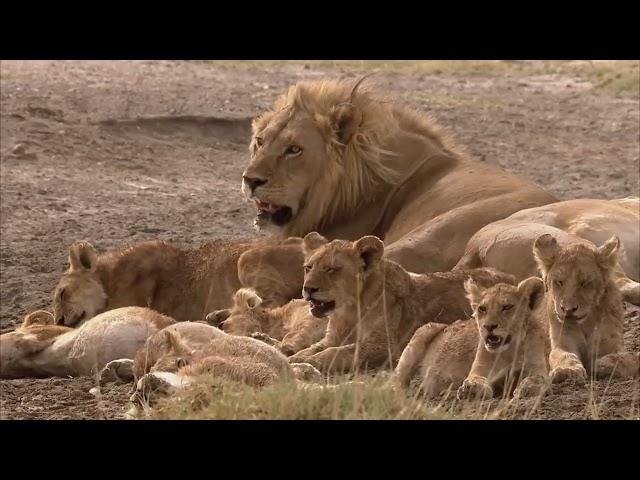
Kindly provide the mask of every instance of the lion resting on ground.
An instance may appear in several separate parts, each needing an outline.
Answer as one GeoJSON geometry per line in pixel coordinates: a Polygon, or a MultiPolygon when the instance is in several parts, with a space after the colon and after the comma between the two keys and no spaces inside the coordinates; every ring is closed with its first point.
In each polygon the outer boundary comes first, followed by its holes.
{"type": "Polygon", "coordinates": [[[231,309],[219,310],[207,315],[206,320],[229,334],[249,336],[262,340],[274,346],[287,356],[291,355],[321,340],[325,335],[328,319],[315,317],[311,314],[308,303],[304,300],[298,299],[276,308],[265,308],[262,300],[254,290],[244,288],[237,291],[234,297],[234,304],[231,309]]]}
{"type": "Polygon", "coordinates": [[[99,372],[113,360],[124,359],[133,359],[138,350],[150,336],[167,326],[173,324],[174,320],[147,308],[133,307],[125,307],[103,313],[93,318],[77,329],[55,325],[53,315],[44,311],[36,311],[26,316],[22,325],[12,332],[0,335],[0,378],[46,377],[55,376],[61,377],[90,375],[99,372]]]}
{"type": "Polygon", "coordinates": [[[541,207],[527,209],[516,213],[507,218],[490,224],[478,231],[469,241],[465,253],[454,269],[465,269],[481,267],[491,267],[515,275],[518,280],[538,275],[538,269],[533,254],[533,244],[538,237],[544,234],[552,234],[561,246],[588,241],[598,246],[615,234],[622,242],[614,275],[625,300],[640,306],[640,229],[640,199],[636,197],[616,200],[581,199],[559,202],[541,207]]]}
{"type": "Polygon", "coordinates": [[[252,287],[265,299],[265,304],[274,306],[300,296],[303,274],[302,269],[303,257],[300,239],[291,238],[283,241],[265,239],[231,242],[219,240],[190,248],[182,248],[165,241],[145,241],[98,255],[88,242],[76,242],[69,248],[69,268],[61,277],[53,293],[53,309],[57,325],[77,326],[101,312],[124,306],[147,306],[181,321],[201,319],[212,310],[230,307],[234,292],[243,286],[252,287]]]}
{"type": "Polygon", "coordinates": [[[555,202],[556,198],[530,182],[493,166],[470,159],[433,120],[402,105],[381,100],[379,95],[362,87],[359,82],[313,81],[296,84],[277,101],[273,109],[255,119],[250,147],[250,161],[243,174],[242,189],[246,197],[255,201],[257,208],[256,227],[261,228],[273,227],[283,236],[302,236],[315,230],[330,239],[357,239],[365,235],[375,235],[384,240],[387,247],[384,255],[410,271],[420,273],[450,270],[461,257],[469,238],[483,226],[523,209],[555,202]]]}
{"type": "Polygon", "coordinates": [[[258,387],[262,387],[283,381],[292,381],[296,379],[320,379],[320,374],[309,365],[291,365],[283,354],[273,347],[255,339],[227,334],[219,329],[200,322],[182,322],[168,327],[149,338],[144,347],[139,350],[135,358],[133,366],[135,392],[131,399],[135,410],[148,405],[155,399],[155,393],[168,394],[187,386],[201,376],[217,377],[239,382],[258,387]]]}
{"type": "Polygon", "coordinates": [[[395,370],[394,381],[404,389],[416,381],[422,394],[428,397],[435,397],[449,390],[458,388],[457,395],[459,399],[474,397],[492,398],[499,390],[510,395],[518,376],[520,380],[514,392],[514,398],[543,394],[547,383],[546,334],[544,319],[540,317],[544,294],[543,281],[534,277],[521,282],[518,286],[503,284],[483,288],[469,278],[465,285],[474,313],[475,322],[458,321],[450,325],[430,323],[419,328],[403,352],[395,370]]]}
{"type": "Polygon", "coordinates": [[[623,339],[623,308],[620,290],[614,280],[613,272],[618,262],[617,257],[620,241],[614,236],[598,248],[587,244],[571,244],[563,249],[552,235],[544,234],[534,242],[534,254],[541,271],[547,292],[546,307],[551,345],[549,360],[551,370],[550,375],[553,382],[560,382],[569,377],[584,382],[589,374],[599,378],[619,377],[623,378],[637,376],[639,372],[640,352],[624,352],[623,339]]]}
{"type": "Polygon", "coordinates": [[[410,274],[393,261],[383,259],[384,246],[382,241],[372,236],[366,236],[355,242],[340,240],[328,241],[316,232],[306,235],[303,242],[305,257],[305,273],[303,296],[311,305],[311,313],[317,317],[329,316],[326,334],[321,341],[289,358],[293,362],[307,362],[324,372],[345,371],[393,365],[416,329],[421,325],[431,320],[447,323],[470,315],[471,310],[463,288],[463,283],[469,276],[484,284],[513,281],[513,277],[486,268],[467,272],[452,272],[423,275],[410,274]]]}

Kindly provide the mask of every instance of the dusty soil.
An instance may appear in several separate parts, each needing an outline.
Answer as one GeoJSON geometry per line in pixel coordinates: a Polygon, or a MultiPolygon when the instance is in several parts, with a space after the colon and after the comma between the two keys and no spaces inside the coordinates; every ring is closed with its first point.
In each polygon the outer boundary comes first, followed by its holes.
{"type": "MultiPolygon", "coordinates": [[[[244,203],[238,187],[244,163],[251,119],[290,84],[300,79],[358,75],[353,71],[297,64],[248,68],[208,62],[166,61],[28,61],[2,61],[0,75],[0,155],[1,161],[0,328],[7,331],[29,311],[49,306],[49,295],[66,264],[68,244],[84,238],[103,250],[127,242],[157,238],[189,243],[254,234],[252,227],[253,209],[244,203]]],[[[404,102],[432,112],[477,157],[532,179],[562,199],[585,197],[613,198],[640,194],[639,152],[640,98],[630,96],[618,98],[595,93],[587,80],[554,74],[524,77],[514,75],[404,74],[384,70],[377,75],[378,83],[404,102]]],[[[0,418],[120,418],[126,409],[127,387],[111,388],[99,402],[87,392],[94,383],[90,378],[0,381],[0,418]]],[[[638,382],[615,382],[610,385],[596,385],[602,418],[638,417],[638,382]]],[[[568,387],[544,400],[547,419],[578,417],[589,401],[586,395],[568,387]]],[[[640,350],[640,311],[628,308],[626,340],[629,348],[640,350]]]]}

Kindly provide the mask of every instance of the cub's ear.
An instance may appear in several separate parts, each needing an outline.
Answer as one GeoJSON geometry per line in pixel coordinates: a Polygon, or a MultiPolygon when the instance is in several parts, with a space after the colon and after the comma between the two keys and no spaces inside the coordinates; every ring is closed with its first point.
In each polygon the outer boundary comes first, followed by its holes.
{"type": "Polygon", "coordinates": [[[560,247],[556,239],[551,234],[544,234],[537,238],[533,247],[533,253],[539,269],[543,276],[545,276],[551,268],[557,258],[558,253],[560,252],[560,247]]]}
{"type": "Polygon", "coordinates": [[[241,288],[235,293],[234,298],[234,302],[235,306],[244,309],[253,309],[258,307],[262,304],[263,300],[253,289],[247,288],[241,288]]]}
{"type": "Polygon", "coordinates": [[[614,268],[618,261],[618,254],[620,246],[620,242],[617,236],[614,235],[601,246],[597,250],[597,256],[598,262],[601,266],[607,270],[610,270],[614,268]]]}
{"type": "Polygon", "coordinates": [[[468,299],[473,310],[475,310],[482,299],[483,290],[479,284],[470,276],[464,283],[464,287],[466,294],[467,299],[468,299]]]}
{"type": "Polygon", "coordinates": [[[97,256],[94,247],[86,241],[79,241],[72,244],[69,250],[69,260],[71,271],[78,271],[82,270],[91,272],[95,271],[97,260],[97,256]]]}
{"type": "Polygon", "coordinates": [[[381,259],[384,252],[384,243],[377,237],[369,235],[371,236],[365,236],[355,242],[353,247],[363,260],[364,264],[364,269],[367,270],[377,265],[381,259]]]}
{"type": "Polygon", "coordinates": [[[47,311],[43,310],[37,310],[26,315],[21,326],[23,328],[27,327],[31,325],[52,325],[55,323],[53,314],[47,311]]]}
{"type": "Polygon", "coordinates": [[[230,315],[231,309],[223,309],[221,310],[217,310],[210,313],[206,315],[205,320],[207,323],[215,327],[219,327],[230,315]]]}
{"type": "Polygon", "coordinates": [[[535,310],[540,304],[544,296],[544,283],[539,277],[531,277],[519,283],[518,287],[518,291],[523,294],[527,302],[528,308],[531,310],[535,310]]]}
{"type": "Polygon", "coordinates": [[[324,245],[328,243],[328,240],[317,232],[310,232],[303,238],[302,245],[304,255],[307,256],[314,251],[324,245]]]}
{"type": "Polygon", "coordinates": [[[165,344],[171,352],[175,352],[179,351],[181,346],[181,342],[173,332],[166,330],[163,333],[164,337],[163,340],[165,344]]]}

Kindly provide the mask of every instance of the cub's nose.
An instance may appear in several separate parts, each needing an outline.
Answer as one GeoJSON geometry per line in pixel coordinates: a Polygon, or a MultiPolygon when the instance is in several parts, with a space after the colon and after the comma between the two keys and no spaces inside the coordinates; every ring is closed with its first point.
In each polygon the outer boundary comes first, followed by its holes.
{"type": "Polygon", "coordinates": [[[303,296],[304,298],[308,298],[314,293],[318,291],[318,288],[308,287],[303,287],[303,296]]]}
{"type": "Polygon", "coordinates": [[[58,316],[55,320],[56,325],[64,325],[64,315],[58,316]]]}
{"type": "Polygon", "coordinates": [[[485,325],[482,327],[490,333],[494,331],[493,330],[497,328],[497,326],[496,324],[493,324],[489,325],[485,325]]]}
{"type": "Polygon", "coordinates": [[[267,183],[267,180],[262,179],[258,178],[243,176],[243,181],[248,185],[252,192],[258,187],[267,183]]]}
{"type": "Polygon", "coordinates": [[[578,310],[579,306],[580,305],[570,305],[568,306],[564,304],[561,304],[561,308],[564,314],[572,314],[576,312],[578,310]]]}

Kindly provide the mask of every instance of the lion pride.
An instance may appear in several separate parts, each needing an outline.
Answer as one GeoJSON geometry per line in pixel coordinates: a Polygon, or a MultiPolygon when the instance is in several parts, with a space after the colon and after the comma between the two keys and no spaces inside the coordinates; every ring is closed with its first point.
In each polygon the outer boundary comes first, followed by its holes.
{"type": "Polygon", "coordinates": [[[382,96],[359,82],[325,80],[297,83],[275,102],[274,107],[254,120],[249,163],[243,173],[242,188],[244,195],[255,202],[257,209],[256,228],[273,229],[281,236],[300,236],[315,231],[330,239],[355,240],[366,235],[374,235],[384,240],[386,257],[417,273],[451,270],[462,255],[469,238],[482,227],[520,210],[556,202],[555,198],[532,183],[500,169],[474,160],[453,142],[450,136],[428,116],[416,112],[406,106],[384,100],[382,96]]]}

